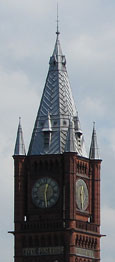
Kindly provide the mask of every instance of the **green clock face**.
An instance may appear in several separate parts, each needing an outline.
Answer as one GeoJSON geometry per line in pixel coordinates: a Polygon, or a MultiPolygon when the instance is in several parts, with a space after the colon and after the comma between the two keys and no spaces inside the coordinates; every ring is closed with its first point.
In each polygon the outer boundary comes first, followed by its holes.
{"type": "Polygon", "coordinates": [[[44,178],[39,179],[35,184],[32,189],[32,200],[36,207],[43,208],[48,208],[54,206],[58,200],[59,196],[59,187],[56,181],[48,177],[44,177],[44,178]]]}
{"type": "Polygon", "coordinates": [[[78,209],[82,210],[80,211],[85,211],[87,209],[88,203],[88,189],[86,183],[83,181],[85,180],[79,179],[76,181],[76,201],[78,209]]]}

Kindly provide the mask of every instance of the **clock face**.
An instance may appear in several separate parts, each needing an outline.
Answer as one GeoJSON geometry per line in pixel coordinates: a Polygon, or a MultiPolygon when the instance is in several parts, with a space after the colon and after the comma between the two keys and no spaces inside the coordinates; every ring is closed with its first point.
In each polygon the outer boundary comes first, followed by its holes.
{"type": "Polygon", "coordinates": [[[43,208],[48,208],[54,206],[58,200],[59,196],[59,187],[56,181],[48,177],[46,177],[38,179],[34,186],[33,185],[32,192],[32,200],[36,207],[43,208]]]}
{"type": "Polygon", "coordinates": [[[88,189],[86,183],[83,181],[85,180],[79,179],[76,181],[76,201],[78,209],[82,210],[80,211],[85,211],[87,209],[88,203],[88,189]]]}

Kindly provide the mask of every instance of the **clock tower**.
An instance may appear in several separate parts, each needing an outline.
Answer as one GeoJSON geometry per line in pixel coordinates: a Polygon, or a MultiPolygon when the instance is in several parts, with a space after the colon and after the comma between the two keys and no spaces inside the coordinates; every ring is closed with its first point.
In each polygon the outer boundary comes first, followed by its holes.
{"type": "Polygon", "coordinates": [[[84,138],[71,90],[66,67],[66,59],[62,52],[59,37],[59,31],[57,30],[57,35],[54,50],[49,62],[49,68],[47,77],[35,123],[28,153],[26,154],[25,149],[21,121],[19,123],[14,154],[14,221],[15,227],[13,232],[15,240],[15,248],[14,261],[17,262],[100,262],[100,169],[101,161],[99,157],[95,127],[95,123],[93,129],[89,155],[88,157],[85,150],[84,138]]]}

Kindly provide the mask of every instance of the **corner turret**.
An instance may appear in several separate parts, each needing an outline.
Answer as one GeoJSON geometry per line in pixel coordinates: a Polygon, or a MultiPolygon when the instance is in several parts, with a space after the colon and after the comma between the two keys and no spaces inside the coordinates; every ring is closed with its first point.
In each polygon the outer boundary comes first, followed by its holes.
{"type": "Polygon", "coordinates": [[[25,147],[23,137],[23,133],[21,125],[21,118],[19,118],[19,122],[17,134],[16,142],[14,152],[14,156],[19,155],[26,155],[25,147]]]}
{"type": "Polygon", "coordinates": [[[91,159],[100,159],[99,152],[98,144],[97,143],[97,138],[95,126],[95,121],[93,124],[93,129],[91,143],[89,155],[90,160],[91,159]]]}

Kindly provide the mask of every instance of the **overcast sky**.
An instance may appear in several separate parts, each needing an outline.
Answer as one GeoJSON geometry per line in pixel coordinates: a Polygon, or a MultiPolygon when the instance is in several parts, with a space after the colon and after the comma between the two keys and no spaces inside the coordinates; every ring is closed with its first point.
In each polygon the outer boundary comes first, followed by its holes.
{"type": "MultiPolygon", "coordinates": [[[[115,164],[115,66],[115,0],[59,0],[60,40],[63,52],[67,60],[67,68],[72,90],[77,108],[88,151],[91,138],[93,121],[96,121],[96,126],[100,155],[103,160],[101,174],[101,233],[108,236],[101,239],[101,254],[102,262],[115,262],[115,164]]],[[[27,152],[41,96],[44,86],[49,64],[49,59],[52,54],[56,37],[55,33],[56,29],[56,12],[57,0],[0,0],[0,102],[0,171],[0,205],[1,209],[0,224],[0,262],[13,262],[13,236],[6,233],[13,230],[13,161],[12,157],[14,148],[19,116],[21,116],[25,143],[27,152]]]]}

